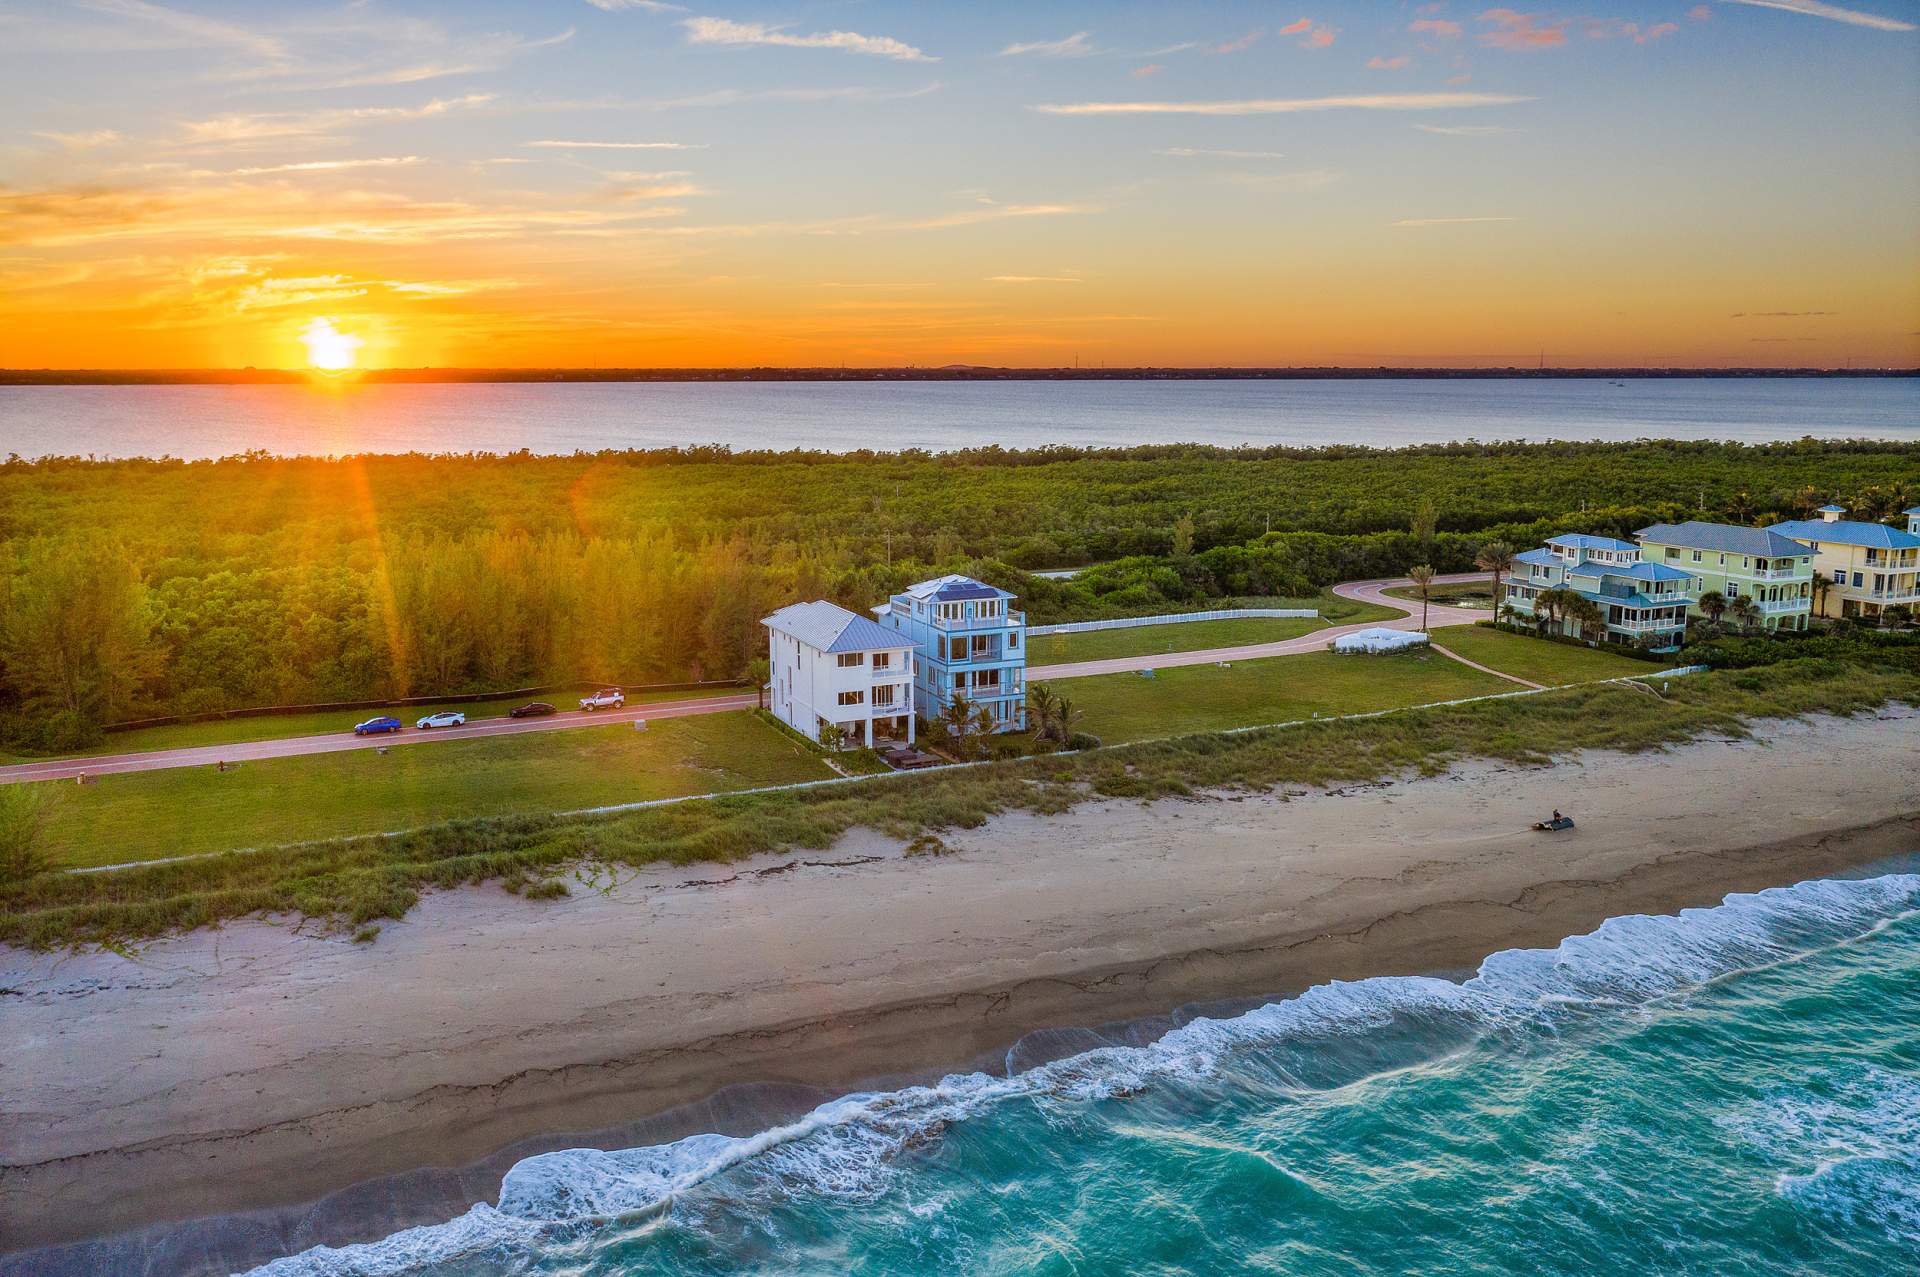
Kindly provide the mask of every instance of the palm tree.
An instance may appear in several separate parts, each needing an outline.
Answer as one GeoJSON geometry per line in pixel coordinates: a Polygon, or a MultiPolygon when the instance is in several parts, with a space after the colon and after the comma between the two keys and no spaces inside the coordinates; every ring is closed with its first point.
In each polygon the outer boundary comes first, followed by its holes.
{"type": "Polygon", "coordinates": [[[1570,591],[1571,598],[1565,602],[1562,609],[1565,620],[1576,630],[1576,637],[1587,640],[1589,628],[1599,630],[1604,637],[1605,614],[1600,605],[1580,594],[1570,591]]]}
{"type": "Polygon", "coordinates": [[[1058,708],[1061,698],[1046,682],[1029,685],[1027,699],[1030,723],[1037,740],[1053,739],[1058,719],[1058,708]]]}
{"type": "Polygon", "coordinates": [[[1700,612],[1717,625],[1728,608],[1728,601],[1720,591],[1705,591],[1696,603],[1700,612]]]}
{"type": "Polygon", "coordinates": [[[1833,583],[1830,578],[1816,570],[1812,577],[1811,585],[1812,613],[1817,616],[1824,616],[1824,607],[1833,583]]]}
{"type": "Polygon", "coordinates": [[[1893,628],[1903,627],[1910,624],[1913,618],[1913,609],[1907,604],[1894,604],[1883,608],[1880,617],[1882,624],[1893,628]]]}
{"type": "Polygon", "coordinates": [[[973,706],[963,693],[955,691],[942,711],[938,721],[945,728],[955,754],[963,758],[971,756],[979,744],[972,736],[973,716],[973,706]]]}
{"type": "Polygon", "coordinates": [[[1496,540],[1481,546],[1474,560],[1476,568],[1492,573],[1492,591],[1495,613],[1499,611],[1501,600],[1501,577],[1511,570],[1515,551],[1510,544],[1496,540]]]}
{"type": "Polygon", "coordinates": [[[1758,605],[1750,598],[1743,596],[1732,601],[1726,605],[1726,610],[1736,624],[1744,631],[1751,632],[1759,628],[1762,618],[1762,612],[1758,605]]]}
{"type": "Polygon", "coordinates": [[[1408,578],[1422,603],[1422,618],[1421,631],[1425,633],[1428,629],[1428,613],[1433,581],[1435,575],[1434,570],[1430,565],[1420,564],[1409,569],[1408,578]]]}
{"type": "Polygon", "coordinates": [[[1534,601],[1534,616],[1538,630],[1543,634],[1549,632],[1555,621],[1570,615],[1570,605],[1580,596],[1560,585],[1542,591],[1534,601]]]}
{"type": "Polygon", "coordinates": [[[1055,695],[1055,723],[1058,733],[1058,740],[1064,747],[1073,735],[1075,725],[1083,716],[1083,712],[1076,709],[1070,698],[1063,695],[1055,695]]]}

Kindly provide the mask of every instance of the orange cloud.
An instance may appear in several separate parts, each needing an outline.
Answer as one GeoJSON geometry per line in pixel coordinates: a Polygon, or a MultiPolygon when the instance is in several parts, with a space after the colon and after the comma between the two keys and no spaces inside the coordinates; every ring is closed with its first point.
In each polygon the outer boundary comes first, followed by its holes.
{"type": "Polygon", "coordinates": [[[1133,76],[1142,78],[1154,75],[1164,70],[1164,65],[1155,63],[1134,68],[1131,73],[1133,76]]]}
{"type": "Polygon", "coordinates": [[[1444,19],[1420,18],[1411,23],[1409,27],[1410,32],[1431,34],[1436,37],[1453,38],[1462,35],[1462,28],[1458,23],[1444,19]]]}
{"type": "Polygon", "coordinates": [[[1312,28],[1313,24],[1312,19],[1302,18],[1277,30],[1277,35],[1288,36],[1304,33],[1312,28]]]}
{"type": "Polygon", "coordinates": [[[1484,46],[1512,51],[1524,51],[1562,46],[1566,43],[1566,19],[1550,19],[1538,14],[1522,14],[1510,9],[1494,8],[1479,14],[1478,21],[1491,24],[1497,29],[1481,33],[1477,40],[1484,46]]]}
{"type": "Polygon", "coordinates": [[[1368,59],[1365,65],[1368,69],[1385,70],[1396,70],[1405,68],[1410,64],[1411,58],[1406,55],[1401,55],[1391,58],[1387,58],[1376,55],[1368,59]]]}
{"type": "Polygon", "coordinates": [[[1253,45],[1263,36],[1264,32],[1256,30],[1236,40],[1223,43],[1213,47],[1208,51],[1214,54],[1229,54],[1243,51],[1253,45]]]}

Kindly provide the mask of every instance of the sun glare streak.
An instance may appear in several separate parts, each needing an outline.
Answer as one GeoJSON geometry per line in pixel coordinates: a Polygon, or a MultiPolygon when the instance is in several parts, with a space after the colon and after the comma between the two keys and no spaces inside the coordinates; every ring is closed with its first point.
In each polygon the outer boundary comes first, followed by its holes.
{"type": "Polygon", "coordinates": [[[314,369],[327,372],[339,372],[349,370],[355,365],[358,348],[365,343],[361,337],[339,331],[330,317],[315,317],[301,331],[300,338],[307,348],[309,365],[314,369]]]}

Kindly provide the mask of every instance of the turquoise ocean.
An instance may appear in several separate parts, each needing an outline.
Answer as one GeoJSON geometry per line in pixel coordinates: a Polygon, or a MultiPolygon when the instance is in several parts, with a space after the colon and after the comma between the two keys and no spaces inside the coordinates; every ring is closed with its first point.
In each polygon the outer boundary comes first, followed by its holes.
{"type": "Polygon", "coordinates": [[[1920,1272],[1920,873],[1801,883],[1670,916],[1623,916],[1550,949],[1498,952],[1468,978],[1394,977],[1331,984],[1233,1016],[1194,1016],[1148,1045],[1108,1045],[1022,1070],[949,1076],[936,1085],[848,1096],[752,1137],[699,1136],[652,1148],[559,1151],[522,1160],[505,1178],[498,1203],[369,1245],[307,1251],[255,1270],[263,1277],[369,1274],[966,1274],[1717,1274],[1895,1274],[1920,1272]]]}

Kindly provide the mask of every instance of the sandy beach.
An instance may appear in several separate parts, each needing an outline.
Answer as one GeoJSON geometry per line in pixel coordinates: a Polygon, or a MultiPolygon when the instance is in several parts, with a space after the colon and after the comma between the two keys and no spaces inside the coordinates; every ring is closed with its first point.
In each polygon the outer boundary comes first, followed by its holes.
{"type": "MultiPolygon", "coordinates": [[[[1762,725],[1755,740],[1709,740],[1655,755],[1585,754],[1547,769],[1471,763],[1440,776],[1358,788],[1160,803],[1100,802],[1059,817],[1010,816],[948,835],[952,855],[905,857],[895,841],[862,834],[827,852],[633,873],[539,904],[490,886],[435,895],[369,945],[287,923],[251,922],[158,942],[131,956],[0,953],[0,1001],[10,1049],[0,1061],[0,1246],[4,1273],[103,1271],[116,1251],[86,1247],[23,1253],[142,1228],[174,1272],[224,1271],[318,1242],[345,1243],[444,1218],[491,1193],[504,1166],[524,1153],[581,1142],[648,1142],[706,1129],[746,1131],[835,1089],[1005,1064],[1008,1047],[1039,1030],[1156,1017],[1197,1002],[1288,994],[1327,979],[1466,968],[1500,948],[1549,945],[1624,912],[1667,912],[1920,849],[1920,714],[1891,708],[1871,717],[1762,725]],[[1537,835],[1527,825],[1555,806],[1579,818],[1573,834],[1537,835]],[[245,1217],[185,1230],[177,1222],[239,1213],[245,1217]]],[[[1069,1033],[1026,1038],[1023,1061],[1091,1040],[1069,1033]]]]}

